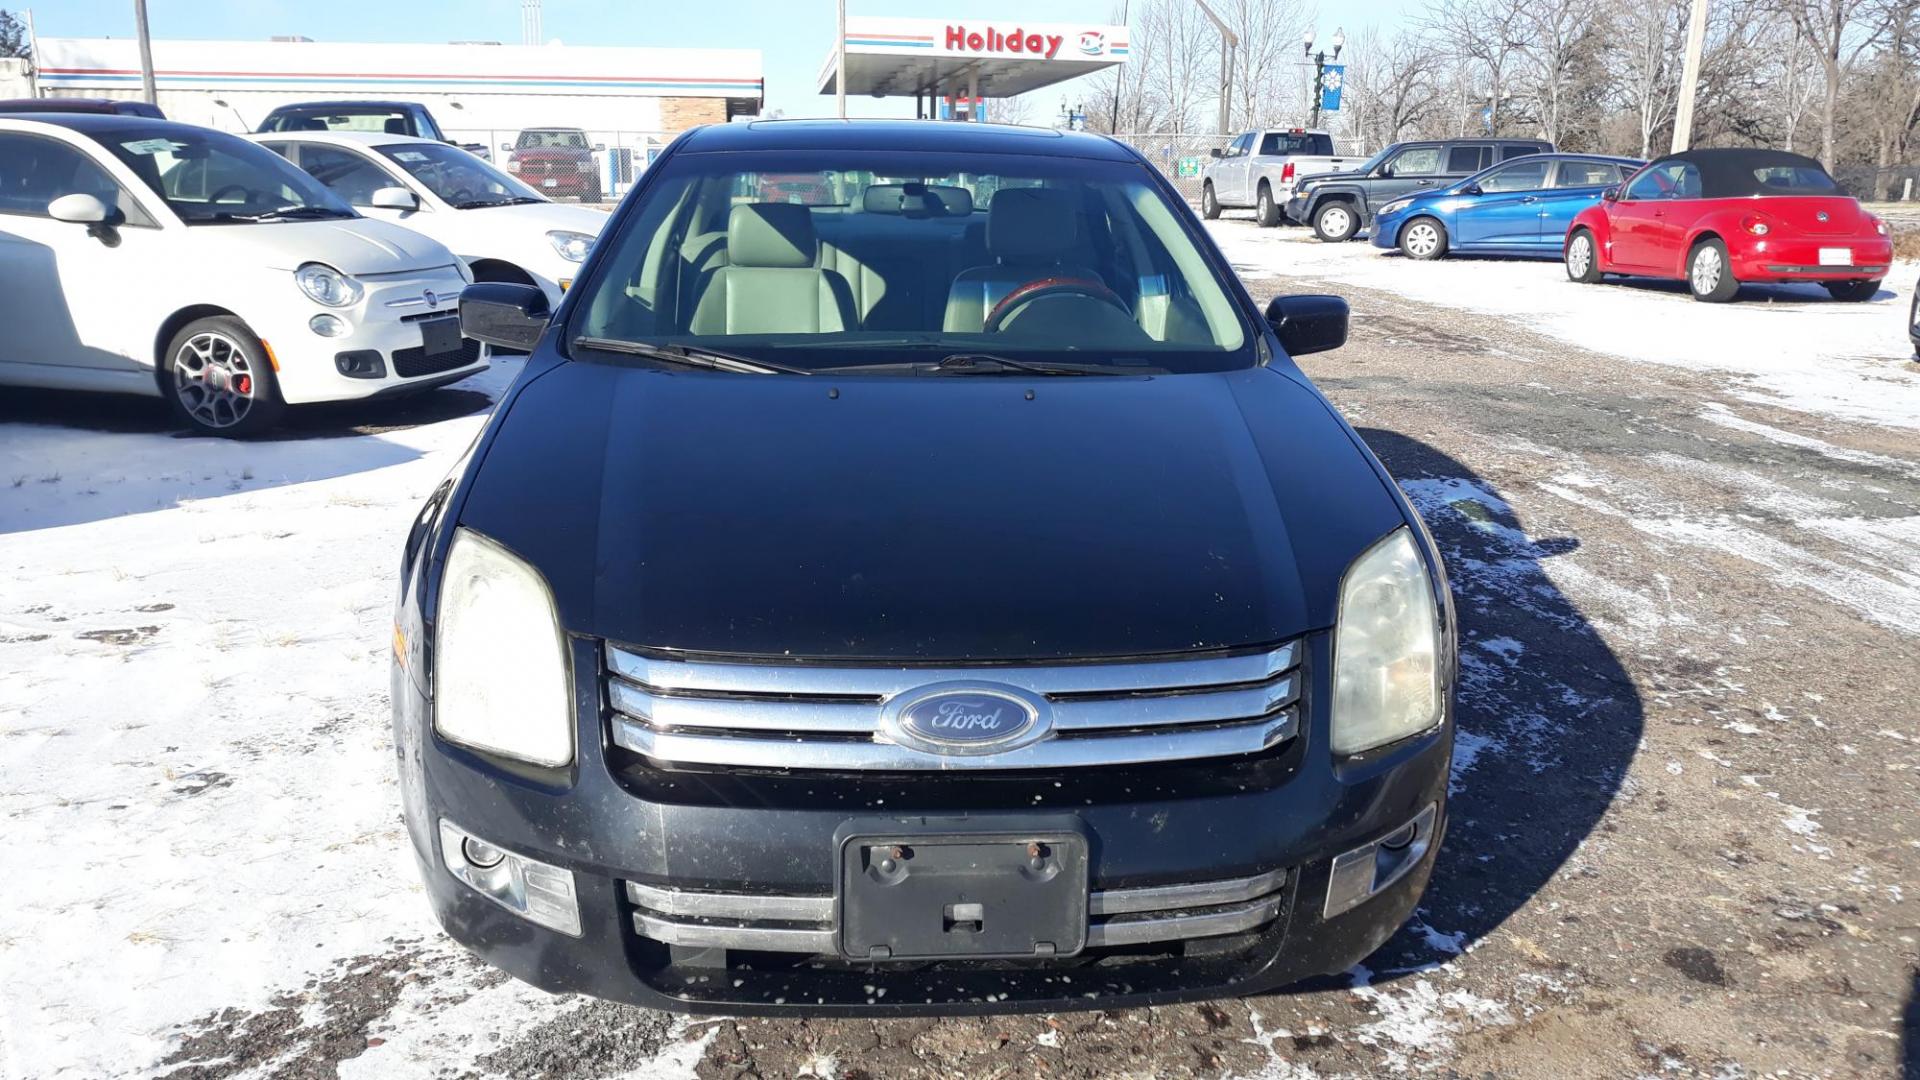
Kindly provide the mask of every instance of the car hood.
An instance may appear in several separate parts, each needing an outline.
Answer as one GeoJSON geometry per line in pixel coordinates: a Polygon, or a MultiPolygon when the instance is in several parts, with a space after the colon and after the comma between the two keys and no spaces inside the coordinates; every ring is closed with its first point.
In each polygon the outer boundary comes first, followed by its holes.
{"type": "Polygon", "coordinates": [[[193,225],[194,238],[204,244],[223,248],[227,258],[244,259],[270,268],[292,270],[308,262],[325,263],[344,273],[358,276],[388,274],[445,266],[454,262],[454,255],[440,243],[412,230],[369,218],[265,223],[245,225],[193,225]]]}
{"type": "Polygon", "coordinates": [[[1302,185],[1312,182],[1335,180],[1345,180],[1361,178],[1365,175],[1356,171],[1347,170],[1343,171],[1328,171],[1296,176],[1296,185],[1302,185]]]}
{"type": "Polygon", "coordinates": [[[781,377],[658,371],[572,361],[534,378],[514,400],[472,482],[460,522],[515,549],[547,575],[566,629],[638,645],[717,653],[838,658],[997,660],[1140,655],[1272,643],[1333,623],[1339,578],[1353,557],[1404,520],[1371,458],[1315,390],[1279,369],[1162,377],[781,377]]]}
{"type": "Polygon", "coordinates": [[[492,227],[547,231],[567,230],[597,236],[610,218],[607,213],[582,207],[545,202],[475,208],[459,212],[467,222],[492,227]]]}

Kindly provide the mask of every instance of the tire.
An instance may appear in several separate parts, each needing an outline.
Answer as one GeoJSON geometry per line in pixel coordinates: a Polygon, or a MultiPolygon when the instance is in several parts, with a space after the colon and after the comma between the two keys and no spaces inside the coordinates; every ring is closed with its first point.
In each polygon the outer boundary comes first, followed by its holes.
{"type": "Polygon", "coordinates": [[[1404,226],[1398,239],[1398,247],[1403,254],[1418,260],[1431,260],[1443,257],[1449,249],[1449,238],[1444,224],[1434,217],[1421,216],[1404,226]]]}
{"type": "Polygon", "coordinates": [[[1868,281],[1853,281],[1826,283],[1825,287],[1835,301],[1859,303],[1871,300],[1877,293],[1882,283],[1878,279],[1868,281]]]}
{"type": "Polygon", "coordinates": [[[1203,187],[1201,206],[1202,217],[1206,220],[1217,220],[1222,210],[1217,200],[1212,183],[1208,181],[1203,187]]]}
{"type": "Polygon", "coordinates": [[[176,416],[198,434],[234,438],[253,437],[275,426],[285,409],[272,363],[262,342],[241,320],[230,315],[198,319],[181,328],[170,341],[161,362],[160,387],[176,416]]]}
{"type": "Polygon", "coordinates": [[[1732,273],[1725,244],[1718,239],[1707,239],[1695,245],[1687,259],[1687,284],[1695,299],[1702,302],[1719,303],[1729,301],[1738,293],[1739,283],[1732,273]]]}
{"type": "Polygon", "coordinates": [[[1259,186],[1256,208],[1256,222],[1260,227],[1269,228],[1278,225],[1280,218],[1279,206],[1273,200],[1270,187],[1263,181],[1259,186]]]}
{"type": "Polygon", "coordinates": [[[1574,231],[1568,238],[1563,254],[1564,267],[1570,280],[1586,284],[1598,283],[1604,277],[1598,266],[1597,249],[1593,234],[1587,229],[1583,228],[1574,231]]]}
{"type": "Polygon", "coordinates": [[[1313,227],[1316,235],[1321,241],[1333,243],[1344,242],[1351,239],[1358,230],[1358,217],[1350,203],[1340,201],[1325,204],[1313,214],[1313,227]]]}

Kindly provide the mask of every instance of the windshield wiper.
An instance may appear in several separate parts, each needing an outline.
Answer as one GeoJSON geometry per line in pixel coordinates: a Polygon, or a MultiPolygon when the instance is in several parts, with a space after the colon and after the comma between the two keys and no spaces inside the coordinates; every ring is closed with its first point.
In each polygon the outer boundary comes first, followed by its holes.
{"type": "Polygon", "coordinates": [[[330,208],[313,206],[289,206],[252,214],[216,213],[211,220],[219,220],[243,222],[257,222],[275,220],[310,220],[344,218],[353,217],[351,213],[330,208]]]}
{"type": "Polygon", "coordinates": [[[813,375],[810,370],[767,362],[702,348],[692,348],[681,345],[666,345],[587,336],[574,338],[573,346],[638,356],[693,368],[759,374],[786,374],[813,375]]]}
{"type": "Polygon", "coordinates": [[[512,205],[541,203],[547,200],[524,196],[516,196],[507,198],[482,200],[478,199],[468,200],[452,204],[455,209],[462,209],[485,208],[512,205]]]}
{"type": "Polygon", "coordinates": [[[932,366],[934,370],[944,373],[971,374],[997,370],[1049,376],[1059,375],[1074,376],[1111,373],[1108,369],[1090,366],[1045,364],[1020,361],[989,353],[955,353],[945,357],[932,366]]]}

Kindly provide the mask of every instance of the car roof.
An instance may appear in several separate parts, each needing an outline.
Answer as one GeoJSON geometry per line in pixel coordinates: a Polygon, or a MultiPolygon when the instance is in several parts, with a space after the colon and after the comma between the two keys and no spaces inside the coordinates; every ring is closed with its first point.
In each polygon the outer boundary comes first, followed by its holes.
{"type": "Polygon", "coordinates": [[[312,142],[325,142],[371,146],[402,144],[421,144],[444,145],[435,140],[411,136],[376,132],[334,131],[293,131],[260,132],[250,133],[248,137],[259,142],[292,140],[312,142]]]}
{"type": "Polygon", "coordinates": [[[357,108],[382,109],[405,108],[425,108],[420,103],[402,100],[368,99],[306,101],[279,106],[270,111],[269,115],[292,111],[311,109],[338,110],[349,110],[357,108]]]}
{"type": "Polygon", "coordinates": [[[682,152],[697,153],[742,151],[861,150],[947,152],[1090,158],[1120,161],[1137,160],[1133,150],[1103,136],[1050,129],[931,120],[828,119],[820,120],[763,120],[702,127],[689,134],[682,152]]]}
{"type": "Polygon", "coordinates": [[[136,135],[145,134],[163,136],[183,131],[201,132],[207,130],[199,126],[176,121],[125,114],[70,112],[16,113],[0,113],[0,119],[24,121],[64,128],[90,135],[103,131],[136,135]]]}

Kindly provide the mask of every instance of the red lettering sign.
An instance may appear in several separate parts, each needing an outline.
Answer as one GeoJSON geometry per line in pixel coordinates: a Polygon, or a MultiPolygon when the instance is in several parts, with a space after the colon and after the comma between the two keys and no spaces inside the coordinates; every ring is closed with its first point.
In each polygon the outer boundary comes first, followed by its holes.
{"type": "Polygon", "coordinates": [[[1030,54],[1052,59],[1056,56],[1063,41],[1063,36],[1029,33],[1019,27],[1003,30],[988,28],[984,33],[968,30],[964,25],[950,25],[946,27],[945,46],[949,51],[1030,54]]]}

